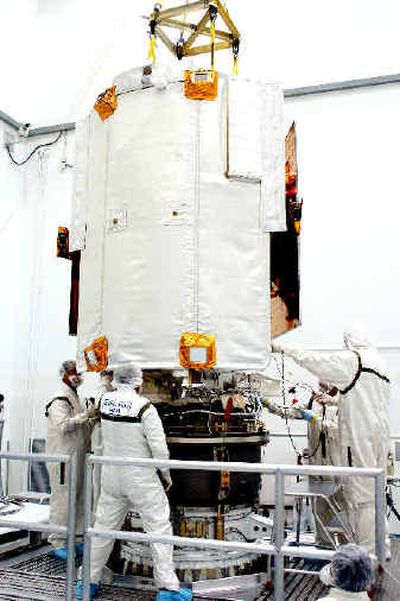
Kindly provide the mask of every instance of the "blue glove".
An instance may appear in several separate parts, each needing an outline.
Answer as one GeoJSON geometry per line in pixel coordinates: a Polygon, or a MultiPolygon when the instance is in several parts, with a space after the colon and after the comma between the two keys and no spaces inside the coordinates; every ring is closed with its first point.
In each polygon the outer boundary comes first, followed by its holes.
{"type": "Polygon", "coordinates": [[[316,422],[318,418],[314,412],[313,411],[300,408],[296,408],[301,414],[303,418],[304,419],[314,425],[316,422]]]}

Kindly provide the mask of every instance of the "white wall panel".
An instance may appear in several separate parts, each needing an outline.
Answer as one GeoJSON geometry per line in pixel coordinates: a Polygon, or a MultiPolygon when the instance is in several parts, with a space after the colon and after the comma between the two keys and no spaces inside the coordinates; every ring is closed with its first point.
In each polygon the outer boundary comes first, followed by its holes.
{"type": "MultiPolygon", "coordinates": [[[[0,391],[5,394],[5,426],[3,449],[8,447],[13,451],[28,451],[30,438],[44,438],[46,430],[44,406],[55,389],[57,383],[59,366],[64,359],[75,357],[75,339],[68,336],[69,287],[70,271],[70,262],[56,258],[57,225],[69,223],[72,177],[69,169],[61,170],[61,159],[67,154],[72,162],[70,151],[61,140],[57,145],[35,155],[26,165],[19,167],[13,165],[2,146],[0,154],[0,177],[2,196],[6,207],[0,223],[0,275],[2,283],[2,310],[0,314],[0,329],[2,336],[2,349],[0,365],[1,375],[0,391]]],[[[14,492],[23,490],[26,485],[27,466],[13,464],[10,474],[10,490],[14,492]]],[[[18,160],[23,159],[37,143],[53,140],[54,135],[39,141],[22,141],[13,147],[13,152],[18,160]]]]}

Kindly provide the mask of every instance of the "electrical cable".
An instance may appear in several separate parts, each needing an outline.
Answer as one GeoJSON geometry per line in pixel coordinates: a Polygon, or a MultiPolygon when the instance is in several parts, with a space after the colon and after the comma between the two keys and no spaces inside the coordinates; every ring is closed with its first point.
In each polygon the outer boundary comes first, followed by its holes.
{"type": "MultiPolygon", "coordinates": [[[[275,359],[276,364],[281,377],[281,391],[283,402],[283,409],[285,410],[290,408],[286,403],[285,379],[284,360],[284,355],[285,354],[281,353],[281,361],[282,367],[280,370],[279,368],[277,360],[275,359]]],[[[294,441],[290,428],[288,414],[286,410],[284,417],[289,439],[297,457],[302,457],[302,453],[298,449],[294,441]]],[[[310,451],[309,458],[313,458],[317,453],[322,443],[322,439],[324,432],[324,423],[322,423],[321,431],[319,436],[317,445],[312,452],[310,451]]],[[[290,391],[293,392],[295,388],[299,386],[308,389],[313,393],[315,392],[312,386],[306,383],[300,383],[298,382],[292,386],[291,385],[290,391]]],[[[325,414],[322,421],[324,421],[325,414]]]]}
{"type": "MultiPolygon", "coordinates": [[[[285,379],[285,369],[284,358],[284,354],[282,351],[281,356],[281,368],[280,372],[281,378],[281,386],[283,405],[287,408],[286,402],[285,379]]],[[[286,428],[288,433],[288,437],[290,441],[292,447],[298,459],[302,457],[302,455],[296,446],[291,431],[289,423],[288,418],[287,412],[285,410],[285,416],[284,416],[286,428]]],[[[279,371],[279,366],[278,369],[279,371]]]]}
{"type": "Polygon", "coordinates": [[[27,163],[39,149],[51,146],[55,144],[59,141],[63,134],[63,130],[61,130],[58,135],[53,141],[46,143],[41,144],[36,146],[29,154],[25,159],[21,161],[17,161],[13,156],[10,149],[10,145],[8,144],[5,145],[8,155],[12,162],[17,166],[21,166],[27,163]]]}
{"type": "MultiPolygon", "coordinates": [[[[25,397],[31,400],[30,425],[28,413],[23,423],[24,448],[29,448],[29,452],[33,453],[33,446],[35,435],[36,414],[38,409],[37,400],[37,388],[38,370],[39,342],[42,338],[43,323],[40,317],[41,313],[42,300],[40,283],[42,280],[44,265],[44,249],[43,242],[38,241],[37,252],[34,253],[34,260],[31,273],[31,292],[30,296],[31,316],[29,325],[30,335],[29,337],[30,343],[27,350],[27,373],[24,383],[25,397]]],[[[43,231],[44,229],[46,210],[46,199],[45,190],[46,186],[47,162],[47,158],[44,154],[39,154],[37,164],[38,188],[39,202],[33,218],[36,231],[43,231]]],[[[57,138],[60,139],[63,134],[62,130],[57,138]]]]}

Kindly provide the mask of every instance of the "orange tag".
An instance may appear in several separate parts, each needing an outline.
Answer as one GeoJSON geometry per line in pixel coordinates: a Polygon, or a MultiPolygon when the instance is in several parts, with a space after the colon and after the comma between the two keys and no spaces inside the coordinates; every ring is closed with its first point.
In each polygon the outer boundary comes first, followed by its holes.
{"type": "Polygon", "coordinates": [[[216,100],[218,93],[218,72],[211,70],[201,70],[193,71],[185,70],[184,75],[184,93],[186,98],[196,100],[216,100]]]}
{"type": "Polygon", "coordinates": [[[61,258],[65,258],[70,259],[69,252],[69,232],[68,228],[63,226],[59,226],[58,228],[56,256],[61,258]]]}
{"type": "Polygon", "coordinates": [[[98,96],[97,100],[94,106],[94,108],[99,115],[102,120],[104,121],[114,113],[117,108],[117,100],[116,87],[115,85],[110,88],[106,90],[98,96]]]}
{"type": "Polygon", "coordinates": [[[184,333],[180,340],[179,354],[180,360],[180,365],[185,368],[189,369],[189,368],[197,370],[213,368],[216,364],[216,356],[215,337],[216,336],[196,333],[184,333]]]}
{"type": "Polygon", "coordinates": [[[93,341],[91,345],[87,346],[83,351],[87,367],[87,371],[92,372],[101,372],[107,368],[108,360],[107,353],[108,355],[108,339],[104,336],[100,336],[93,341]]]}

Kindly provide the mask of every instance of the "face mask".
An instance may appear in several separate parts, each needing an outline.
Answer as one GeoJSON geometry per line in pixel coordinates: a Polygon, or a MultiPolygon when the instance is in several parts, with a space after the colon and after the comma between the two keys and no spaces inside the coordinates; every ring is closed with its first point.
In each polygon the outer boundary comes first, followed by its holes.
{"type": "Polygon", "coordinates": [[[68,376],[68,377],[70,384],[73,388],[77,388],[82,384],[83,380],[82,376],[78,375],[70,375],[72,376],[68,376]]]}

